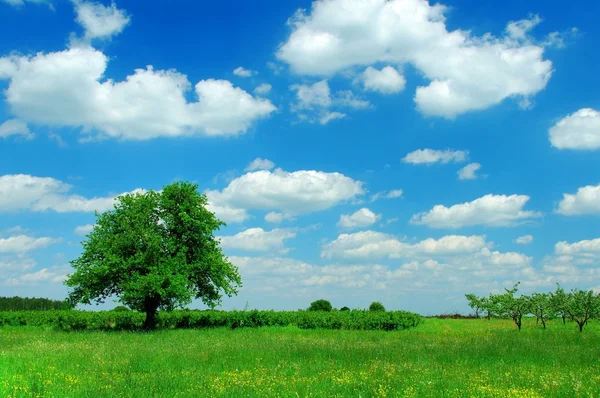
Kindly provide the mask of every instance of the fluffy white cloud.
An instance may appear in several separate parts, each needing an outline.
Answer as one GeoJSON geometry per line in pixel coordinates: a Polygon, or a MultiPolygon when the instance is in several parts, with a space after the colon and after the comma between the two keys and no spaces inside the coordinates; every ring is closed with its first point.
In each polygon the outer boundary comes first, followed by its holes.
{"type": "Polygon", "coordinates": [[[476,179],[477,177],[476,173],[481,167],[482,166],[478,163],[471,163],[460,169],[457,173],[459,181],[460,180],[467,180],[476,179]]]}
{"type": "Polygon", "coordinates": [[[4,2],[10,5],[17,7],[23,6],[25,3],[42,4],[47,4],[51,5],[51,0],[1,0],[4,2]]]}
{"type": "Polygon", "coordinates": [[[557,209],[554,211],[560,214],[568,216],[590,214],[600,214],[600,185],[595,186],[589,185],[584,187],[580,187],[575,194],[563,194],[563,198],[559,203],[557,209]]]}
{"type": "Polygon", "coordinates": [[[518,237],[515,241],[515,243],[520,244],[528,244],[532,243],[534,239],[532,235],[526,235],[518,237]]]}
{"type": "Polygon", "coordinates": [[[234,68],[233,74],[240,77],[251,77],[251,76],[256,73],[253,71],[240,66],[235,69],[234,68]]]}
{"type": "Polygon", "coordinates": [[[206,207],[210,212],[213,212],[218,219],[227,223],[239,223],[243,222],[252,218],[245,209],[238,208],[234,207],[224,204],[219,205],[212,202],[209,195],[208,199],[208,203],[206,207]]]}
{"type": "Polygon", "coordinates": [[[53,244],[60,243],[62,240],[48,237],[36,238],[25,235],[20,235],[16,236],[12,236],[7,238],[0,238],[0,253],[23,253],[34,250],[47,247],[53,244]]]}
{"type": "Polygon", "coordinates": [[[600,257],[600,238],[595,239],[579,241],[571,244],[565,241],[559,242],[555,245],[555,254],[560,255],[592,255],[600,257]]]}
{"type": "Polygon", "coordinates": [[[531,197],[524,195],[495,195],[489,194],[472,201],[448,207],[441,205],[435,205],[430,211],[420,213],[413,215],[410,222],[414,224],[425,225],[434,228],[459,228],[469,226],[481,225],[498,227],[509,226],[513,226],[533,218],[540,217],[541,213],[532,211],[522,210],[531,197]]]}
{"type": "Polygon", "coordinates": [[[30,132],[27,124],[20,120],[16,119],[10,119],[0,124],[0,138],[7,138],[11,136],[22,136],[26,139],[30,139],[34,138],[34,134],[30,132]]]}
{"type": "Polygon", "coordinates": [[[327,112],[321,116],[319,120],[320,124],[324,125],[334,120],[345,118],[347,115],[343,113],[339,112],[327,112]]]}
{"type": "Polygon", "coordinates": [[[327,80],[323,80],[309,85],[303,85],[296,84],[291,86],[290,89],[296,92],[297,106],[300,109],[311,109],[315,107],[329,107],[332,103],[331,93],[327,80]]]}
{"type": "Polygon", "coordinates": [[[440,163],[444,164],[451,163],[458,163],[466,161],[468,158],[468,151],[450,150],[452,149],[440,150],[435,150],[427,148],[425,149],[421,149],[408,153],[402,160],[403,162],[411,164],[429,164],[440,163]]]}
{"type": "Polygon", "coordinates": [[[268,94],[271,90],[272,88],[271,84],[266,83],[262,83],[264,84],[261,84],[254,89],[254,93],[258,95],[264,95],[268,94]]]}
{"type": "Polygon", "coordinates": [[[274,168],[275,164],[271,161],[267,159],[257,158],[256,158],[246,167],[244,171],[249,172],[247,171],[264,170],[270,170],[274,168]]]}
{"type": "Polygon", "coordinates": [[[84,236],[90,233],[94,228],[94,224],[88,224],[80,226],[79,226],[75,228],[74,232],[78,235],[82,235],[84,236]]]}
{"type": "Polygon", "coordinates": [[[390,66],[386,66],[380,70],[374,68],[370,66],[365,69],[361,76],[361,78],[365,91],[375,91],[384,94],[394,94],[402,91],[405,87],[406,81],[403,75],[399,73],[397,69],[390,66]]]}
{"type": "Polygon", "coordinates": [[[473,36],[466,30],[448,31],[445,21],[446,6],[421,0],[318,0],[313,2],[310,15],[300,9],[290,21],[293,28],[291,35],[278,49],[277,57],[290,65],[295,73],[310,75],[330,75],[353,67],[373,65],[380,62],[397,64],[410,63],[430,81],[429,85],[417,87],[415,98],[418,109],[425,114],[451,118],[468,111],[488,108],[508,98],[527,98],[534,95],[545,87],[552,73],[552,62],[543,59],[544,48],[530,40],[526,33],[535,25],[526,20],[509,23],[507,32],[499,38],[487,33],[480,37],[473,36]]]}
{"type": "Polygon", "coordinates": [[[7,273],[23,271],[27,271],[35,267],[36,263],[34,260],[21,254],[16,254],[18,255],[4,256],[0,257],[0,275],[7,273]]]}
{"type": "Polygon", "coordinates": [[[474,253],[486,249],[488,245],[483,236],[466,236],[450,235],[437,239],[429,238],[413,244],[400,240],[391,235],[373,231],[362,231],[351,234],[341,234],[335,240],[324,245],[321,252],[321,257],[328,258],[367,258],[378,257],[401,258],[426,255],[452,255],[464,253],[474,253]]]}
{"type": "Polygon", "coordinates": [[[264,220],[267,222],[271,223],[278,224],[285,220],[293,220],[294,218],[293,216],[285,213],[275,212],[270,212],[265,215],[264,220]]]}
{"type": "Polygon", "coordinates": [[[222,206],[226,205],[238,209],[256,209],[282,212],[291,216],[295,214],[307,213],[324,210],[363,194],[362,182],[356,181],[342,174],[336,172],[330,173],[312,170],[301,170],[293,172],[288,172],[281,169],[270,171],[264,170],[247,173],[231,181],[228,186],[221,191],[212,190],[206,191],[209,201],[214,205],[222,206]]]}
{"type": "MultiPolygon", "coordinates": [[[[50,210],[58,212],[90,212],[97,211],[102,212],[112,209],[114,202],[115,196],[87,198],[69,193],[72,186],[61,181],[47,177],[38,177],[22,175],[6,175],[0,176],[0,212],[5,212],[21,210],[44,211],[50,210]]],[[[139,188],[130,193],[143,192],[139,188]]]]}
{"type": "Polygon", "coordinates": [[[379,192],[372,195],[370,199],[370,202],[374,202],[382,198],[388,199],[392,199],[401,197],[403,194],[403,190],[401,189],[395,189],[397,190],[392,190],[388,192],[379,192]]]}
{"type": "Polygon", "coordinates": [[[572,149],[591,150],[600,148],[600,112],[590,108],[583,108],[572,114],[567,116],[550,128],[549,132],[549,136],[552,146],[561,149],[572,149]]]}
{"type": "Polygon", "coordinates": [[[284,241],[296,237],[296,231],[292,229],[274,229],[270,231],[266,231],[261,228],[251,228],[231,236],[220,236],[221,246],[225,249],[238,249],[250,251],[271,251],[275,250],[282,252],[286,252],[284,241]]]}
{"type": "Polygon", "coordinates": [[[6,285],[11,285],[15,286],[22,285],[33,285],[41,283],[62,283],[67,277],[67,275],[73,271],[71,267],[67,265],[62,266],[56,266],[48,268],[44,268],[39,271],[32,273],[28,273],[15,278],[6,279],[6,285]]]}
{"type": "Polygon", "coordinates": [[[109,137],[140,140],[164,136],[169,137],[187,135],[235,135],[245,132],[253,122],[272,113],[276,109],[270,101],[253,97],[242,89],[233,86],[229,81],[209,79],[200,81],[194,86],[197,102],[187,102],[186,97],[191,85],[186,76],[174,70],[154,70],[150,65],[145,69],[138,69],[121,82],[105,78],[108,56],[86,45],[61,51],[26,57],[12,57],[0,58],[0,77],[9,78],[9,83],[5,95],[12,112],[24,121],[53,126],[79,127],[109,137]]]}
{"type": "Polygon", "coordinates": [[[369,226],[375,223],[381,219],[381,214],[376,214],[367,208],[362,208],[350,215],[341,215],[338,223],[336,224],[340,227],[345,228],[360,228],[369,226]]]}
{"type": "Polygon", "coordinates": [[[85,29],[85,39],[94,39],[99,38],[103,39],[111,37],[122,32],[125,27],[130,23],[130,19],[124,10],[117,9],[116,5],[112,2],[111,6],[107,6],[97,3],[75,0],[76,21],[85,29]]]}

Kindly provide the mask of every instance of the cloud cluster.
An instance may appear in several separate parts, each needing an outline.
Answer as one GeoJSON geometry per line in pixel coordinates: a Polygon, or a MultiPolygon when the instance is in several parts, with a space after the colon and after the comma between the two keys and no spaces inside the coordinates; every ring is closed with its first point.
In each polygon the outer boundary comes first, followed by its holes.
{"type": "Polygon", "coordinates": [[[565,193],[562,200],[558,204],[558,206],[555,210],[556,213],[568,216],[572,216],[590,214],[600,214],[600,185],[589,185],[587,186],[578,188],[577,192],[574,194],[565,193]]]}
{"type": "Polygon", "coordinates": [[[600,149],[600,112],[590,108],[583,108],[572,114],[565,117],[556,123],[549,131],[549,136],[551,145],[559,149],[590,150],[600,149]]]}
{"type": "Polygon", "coordinates": [[[372,225],[381,219],[381,214],[376,214],[367,208],[361,208],[354,213],[349,215],[341,215],[338,223],[337,224],[339,227],[349,229],[356,228],[360,228],[367,227],[372,225]]]}
{"type": "Polygon", "coordinates": [[[122,32],[125,27],[130,23],[130,19],[124,10],[118,9],[114,3],[109,6],[105,6],[101,4],[77,0],[74,0],[76,15],[76,20],[85,30],[84,38],[88,40],[95,39],[107,39],[122,32]]]}
{"type": "Polygon", "coordinates": [[[236,249],[248,251],[277,251],[280,253],[288,252],[283,241],[296,237],[296,229],[274,229],[270,231],[266,231],[261,228],[251,228],[231,236],[222,236],[216,237],[220,240],[222,249],[236,249]]]}
{"type": "Polygon", "coordinates": [[[414,99],[419,110],[424,114],[451,118],[469,111],[484,109],[510,98],[526,100],[544,88],[552,75],[552,63],[543,58],[544,46],[535,44],[528,34],[540,20],[534,16],[525,20],[509,22],[504,35],[497,37],[489,33],[478,37],[465,30],[448,30],[445,20],[446,5],[420,0],[318,0],[313,3],[309,14],[300,9],[289,22],[293,31],[277,52],[277,57],[288,64],[295,73],[306,75],[328,76],[351,68],[368,67],[378,63],[411,64],[429,80],[429,84],[417,87],[414,99]]]}

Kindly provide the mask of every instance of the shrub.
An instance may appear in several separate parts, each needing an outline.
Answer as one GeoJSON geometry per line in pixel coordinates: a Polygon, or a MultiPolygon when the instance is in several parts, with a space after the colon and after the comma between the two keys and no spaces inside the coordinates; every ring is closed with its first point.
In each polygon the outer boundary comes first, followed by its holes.
{"type": "Polygon", "coordinates": [[[308,307],[308,311],[324,311],[329,312],[332,310],[332,306],[330,302],[326,300],[322,299],[315,301],[311,303],[309,309],[308,307]]]}
{"type": "Polygon", "coordinates": [[[385,311],[385,307],[379,302],[372,302],[369,307],[369,311],[375,312],[378,311],[385,311]]]}
{"type": "Polygon", "coordinates": [[[126,312],[131,311],[128,307],[121,305],[119,305],[112,309],[113,312],[126,312]]]}
{"type": "Polygon", "coordinates": [[[340,307],[340,311],[350,311],[350,308],[346,306],[345,306],[341,308],[340,307]]]}

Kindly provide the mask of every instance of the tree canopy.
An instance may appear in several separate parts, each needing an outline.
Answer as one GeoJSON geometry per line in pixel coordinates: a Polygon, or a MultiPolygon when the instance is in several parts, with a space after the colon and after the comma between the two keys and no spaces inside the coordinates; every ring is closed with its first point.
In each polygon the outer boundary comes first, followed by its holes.
{"type": "Polygon", "coordinates": [[[189,304],[193,298],[200,299],[207,305],[213,307],[221,302],[222,294],[232,296],[242,284],[238,269],[223,255],[218,241],[214,236],[215,231],[226,224],[206,209],[207,199],[205,195],[198,192],[198,185],[185,182],[178,182],[164,187],[160,192],[151,191],[120,196],[117,200],[113,210],[98,215],[94,228],[83,243],[83,252],[78,259],[71,261],[74,271],[64,283],[70,287],[69,300],[73,303],[102,303],[109,297],[115,296],[119,302],[132,309],[146,313],[145,329],[154,328],[158,309],[169,310],[189,304]]]}

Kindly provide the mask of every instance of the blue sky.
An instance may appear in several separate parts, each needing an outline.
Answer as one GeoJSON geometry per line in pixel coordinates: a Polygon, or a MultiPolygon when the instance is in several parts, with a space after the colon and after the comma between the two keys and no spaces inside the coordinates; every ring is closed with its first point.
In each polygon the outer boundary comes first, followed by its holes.
{"type": "Polygon", "coordinates": [[[223,308],[301,309],[317,298],[330,299],[334,306],[367,307],[374,299],[393,309],[407,309],[427,314],[467,310],[464,293],[488,294],[520,281],[524,291],[548,291],[559,281],[565,288],[600,288],[600,235],[597,228],[600,211],[600,90],[597,16],[600,5],[594,2],[490,2],[448,1],[436,4],[420,0],[245,2],[93,2],[57,0],[2,0],[0,10],[0,295],[64,297],[67,291],[61,282],[70,270],[69,261],[77,257],[87,228],[94,223],[94,210],[109,210],[115,196],[138,189],[157,189],[176,180],[195,181],[208,196],[211,210],[229,224],[219,232],[226,255],[240,268],[244,285],[237,297],[223,300],[223,308]]]}

